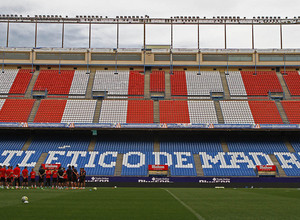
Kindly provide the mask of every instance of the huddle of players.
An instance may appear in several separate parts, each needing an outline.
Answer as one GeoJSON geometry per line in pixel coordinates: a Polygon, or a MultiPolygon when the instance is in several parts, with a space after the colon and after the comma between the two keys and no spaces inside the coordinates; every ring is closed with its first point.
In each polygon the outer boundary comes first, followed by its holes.
{"type": "MultiPolygon", "coordinates": [[[[58,188],[59,187],[85,187],[85,181],[86,171],[82,168],[80,168],[80,172],[78,173],[74,166],[69,166],[66,171],[65,168],[59,167],[59,169],[50,170],[46,170],[41,166],[38,173],[39,179],[39,186],[43,188],[45,179],[46,179],[46,186],[50,186],[58,188]],[[52,178],[52,184],[51,181],[51,176],[52,178]],[[78,178],[79,180],[79,186],[78,183],[78,178]]],[[[0,187],[4,187],[4,186],[8,187],[15,186],[17,187],[21,186],[20,182],[20,178],[22,174],[22,186],[28,186],[29,178],[30,177],[31,184],[32,188],[37,186],[36,183],[36,173],[33,168],[30,174],[26,166],[22,171],[17,164],[13,170],[13,166],[8,166],[8,167],[0,165],[0,187]]]]}
{"type": "MultiPolygon", "coordinates": [[[[23,186],[28,186],[28,180],[29,172],[26,166],[21,172],[20,166],[19,168],[18,164],[13,170],[13,166],[1,166],[0,164],[0,173],[1,181],[0,186],[3,187],[5,186],[8,187],[15,185],[17,189],[20,185],[21,187],[20,180],[21,174],[23,178],[22,185],[23,186]]],[[[32,168],[32,172],[31,170],[30,175],[32,178],[33,174],[35,179],[35,172],[32,168]]]]}
{"type": "Polygon", "coordinates": [[[80,168],[80,172],[78,173],[77,169],[73,166],[69,166],[67,170],[64,169],[66,168],[59,167],[59,169],[50,170],[46,170],[41,166],[39,170],[38,177],[39,175],[39,184],[41,188],[42,186],[43,188],[45,179],[46,179],[46,183],[45,186],[50,186],[58,188],[67,187],[80,187],[85,188],[85,182],[86,172],[84,168],[80,168]],[[52,184],[51,181],[51,176],[52,178],[52,184]],[[78,182],[79,179],[79,184],[78,182]]]}

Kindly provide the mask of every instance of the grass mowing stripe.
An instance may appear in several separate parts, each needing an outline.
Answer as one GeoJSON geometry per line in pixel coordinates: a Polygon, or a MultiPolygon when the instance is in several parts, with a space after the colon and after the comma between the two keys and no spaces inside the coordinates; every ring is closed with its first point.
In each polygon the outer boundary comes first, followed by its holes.
{"type": "Polygon", "coordinates": [[[197,219],[200,220],[205,220],[202,216],[195,211],[189,206],[186,204],[171,192],[167,189],[162,188],[166,191],[181,204],[186,208],[193,214],[194,214],[197,219]]]}

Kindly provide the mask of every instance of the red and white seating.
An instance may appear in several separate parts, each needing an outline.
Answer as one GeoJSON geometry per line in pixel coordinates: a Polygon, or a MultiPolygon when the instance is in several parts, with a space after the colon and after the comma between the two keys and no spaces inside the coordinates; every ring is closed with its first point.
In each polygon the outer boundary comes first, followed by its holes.
{"type": "Polygon", "coordinates": [[[300,72],[298,71],[286,71],[284,74],[283,77],[291,95],[296,96],[300,96],[300,72]]]}
{"type": "Polygon", "coordinates": [[[223,92],[223,88],[221,80],[220,73],[217,71],[201,71],[200,74],[196,71],[174,71],[174,73],[171,77],[171,94],[173,95],[184,96],[209,96],[211,92],[223,92]]]}
{"type": "Polygon", "coordinates": [[[27,122],[30,114],[32,110],[35,100],[29,99],[0,99],[0,122],[27,122]]]}
{"type": "Polygon", "coordinates": [[[94,114],[96,106],[96,100],[42,100],[39,107],[35,117],[34,122],[51,123],[93,123],[94,114]]]}
{"type": "Polygon", "coordinates": [[[220,104],[225,124],[282,124],[283,122],[280,115],[278,110],[274,101],[220,101],[220,104]]]}
{"type": "Polygon", "coordinates": [[[144,94],[144,75],[137,71],[133,71],[121,70],[118,71],[118,74],[115,74],[115,71],[111,71],[103,70],[104,71],[97,70],[95,76],[93,88],[93,91],[103,91],[109,93],[107,94],[112,96],[119,95],[123,96],[132,95],[139,95],[143,96],[144,94]]]}
{"type": "Polygon", "coordinates": [[[104,100],[102,103],[99,121],[99,123],[153,123],[153,101],[149,100],[104,100]]]}
{"type": "Polygon", "coordinates": [[[246,96],[244,95],[253,96],[267,96],[269,92],[283,92],[281,85],[275,71],[257,71],[255,75],[255,71],[236,71],[232,72],[229,72],[226,77],[230,92],[231,96],[246,96]]]}
{"type": "Polygon", "coordinates": [[[4,73],[3,74],[1,70],[0,73],[0,93],[3,94],[25,94],[26,91],[32,76],[31,71],[30,69],[4,69],[4,73]]]}
{"type": "Polygon", "coordinates": [[[218,122],[215,107],[213,101],[160,101],[159,103],[160,119],[160,123],[186,123],[201,124],[212,123],[217,124],[218,122]]]}
{"type": "Polygon", "coordinates": [[[88,81],[89,76],[90,75],[86,74],[86,71],[76,70],[61,70],[60,74],[58,70],[41,70],[38,77],[33,89],[35,91],[43,90],[47,90],[48,94],[67,95],[71,95],[84,96],[86,92],[88,81]]]}
{"type": "Polygon", "coordinates": [[[163,71],[152,71],[152,73],[150,75],[150,91],[153,92],[164,92],[165,90],[165,72],[163,71]]]}
{"type": "Polygon", "coordinates": [[[281,101],[281,103],[287,116],[288,120],[290,124],[300,124],[300,101],[281,101]]]}

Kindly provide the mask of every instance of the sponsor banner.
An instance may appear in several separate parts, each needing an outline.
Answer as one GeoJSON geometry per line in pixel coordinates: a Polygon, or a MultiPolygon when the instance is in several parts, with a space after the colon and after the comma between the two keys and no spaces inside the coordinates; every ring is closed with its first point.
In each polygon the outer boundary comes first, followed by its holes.
{"type": "Polygon", "coordinates": [[[296,177],[129,177],[101,176],[86,176],[86,182],[91,183],[130,183],[164,183],[168,184],[175,183],[198,183],[199,185],[212,184],[219,184],[242,183],[300,183],[300,178],[296,177]]]}
{"type": "Polygon", "coordinates": [[[214,128],[223,129],[249,129],[253,128],[253,125],[251,124],[214,124],[214,128]]]}
{"type": "Polygon", "coordinates": [[[19,123],[11,123],[1,122],[0,125],[0,127],[21,127],[21,124],[19,123]]]}
{"type": "Polygon", "coordinates": [[[299,127],[299,125],[297,124],[260,124],[260,127],[266,129],[298,129],[299,127]]]}
{"type": "Polygon", "coordinates": [[[168,171],[168,165],[148,165],[148,170],[151,171],[149,170],[156,171],[168,171]]]}
{"type": "Polygon", "coordinates": [[[219,184],[242,183],[296,183],[300,183],[300,177],[282,177],[284,178],[276,177],[129,177],[101,176],[86,176],[86,182],[93,183],[112,183],[110,182],[117,183],[142,183],[140,184],[147,183],[164,183],[168,184],[175,183],[198,183],[199,185],[212,184],[219,184]]]}
{"type": "Polygon", "coordinates": [[[28,127],[31,128],[67,128],[68,126],[68,124],[64,123],[28,123],[28,127]]]}
{"type": "Polygon", "coordinates": [[[107,183],[111,182],[110,179],[112,177],[102,177],[92,176],[90,177],[86,177],[86,182],[95,183],[107,183]]]}
{"type": "Polygon", "coordinates": [[[276,166],[274,165],[257,165],[256,168],[258,171],[276,171],[276,166]]]}
{"type": "Polygon", "coordinates": [[[62,164],[43,164],[41,166],[45,169],[49,169],[47,170],[51,169],[50,170],[58,169],[61,165],[62,164]]]}
{"type": "Polygon", "coordinates": [[[127,124],[121,124],[121,127],[124,128],[160,128],[159,124],[153,124],[155,123],[151,124],[129,124],[125,123],[127,124]]]}
{"type": "Polygon", "coordinates": [[[113,128],[113,124],[109,123],[76,123],[74,124],[75,128],[113,128]]]}

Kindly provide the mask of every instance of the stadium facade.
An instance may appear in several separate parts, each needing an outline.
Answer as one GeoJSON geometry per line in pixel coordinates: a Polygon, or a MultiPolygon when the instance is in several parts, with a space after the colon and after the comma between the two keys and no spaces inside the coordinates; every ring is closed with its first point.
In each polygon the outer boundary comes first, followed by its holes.
{"type": "MultiPolygon", "coordinates": [[[[177,49],[172,46],[146,45],[142,48],[83,49],[69,48],[1,48],[2,70],[0,74],[0,123],[1,133],[0,164],[5,165],[17,165],[37,168],[43,163],[49,164],[60,163],[64,166],[84,167],[87,171],[89,184],[114,184],[118,183],[139,185],[148,184],[186,184],[191,183],[195,186],[211,186],[221,184],[241,185],[258,184],[278,184],[278,186],[298,186],[300,171],[299,131],[300,127],[300,49],[177,49]],[[168,165],[168,173],[162,176],[149,177],[148,165],[168,165]],[[259,171],[261,164],[265,170],[270,166],[276,166],[275,172],[271,173],[259,171]]],[[[143,18],[117,18],[113,19],[91,17],[61,18],[53,16],[53,22],[111,23],[120,24],[124,22],[139,23],[143,25],[162,22],[166,24],[183,23],[200,25],[201,22],[221,24],[245,24],[249,25],[271,23],[275,25],[298,24],[298,18],[291,19],[269,18],[242,19],[238,18],[216,18],[212,19],[186,18],[157,19],[143,18]]],[[[27,18],[1,16],[0,21],[10,23],[15,22],[50,23],[52,16],[27,18]]],[[[7,33],[7,46],[9,46],[9,37],[7,33]]]]}

